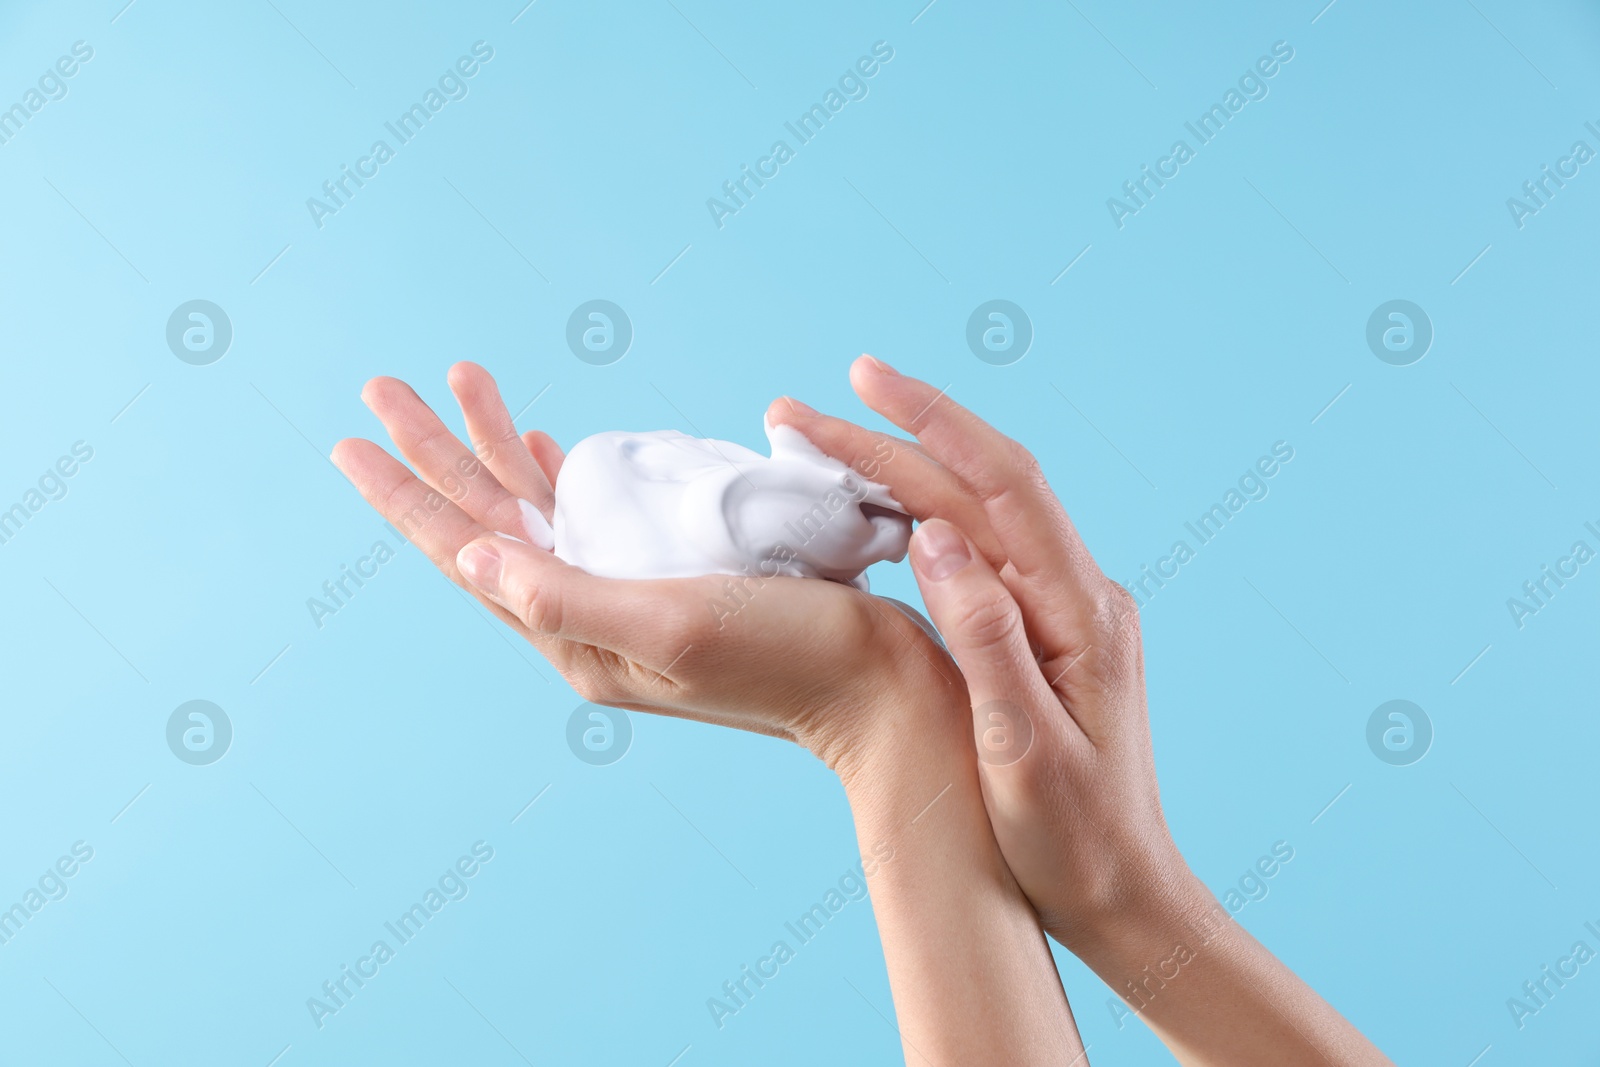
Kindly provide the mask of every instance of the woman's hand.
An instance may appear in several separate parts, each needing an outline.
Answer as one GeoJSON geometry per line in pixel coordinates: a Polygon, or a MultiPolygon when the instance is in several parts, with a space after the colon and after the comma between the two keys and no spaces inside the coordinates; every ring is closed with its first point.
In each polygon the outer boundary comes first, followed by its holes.
{"type": "Polygon", "coordinates": [[[1182,1062],[1193,1064],[1388,1063],[1360,1033],[1229,918],[1181,859],[1161,812],[1146,705],[1138,611],[1130,595],[1101,572],[1029,452],[932,387],[865,356],[852,367],[852,383],[865,403],[920,442],[890,438],[780,400],[768,417],[795,427],[825,452],[847,463],[894,446],[875,476],[920,523],[911,542],[911,558],[923,597],[967,683],[984,800],[1005,859],[1051,933],[1079,956],[1160,1035],[1182,1062]]]}
{"type": "Polygon", "coordinates": [[[462,362],[449,375],[475,449],[460,442],[405,383],[383,377],[368,383],[363,396],[422,479],[372,442],[340,441],[332,457],[365,497],[444,571],[538,648],[586,700],[716,723],[796,740],[838,771],[851,804],[908,1061],[929,1064],[990,1062],[1055,1064],[1081,1062],[1082,1047],[1036,915],[1005,866],[985,812],[971,747],[965,684],[943,649],[894,605],[838,583],[798,578],[745,579],[722,577],[643,581],[596,578],[533,546],[497,534],[549,544],[547,526],[562,455],[553,441],[536,431],[519,437],[487,372],[462,362]]]}
{"type": "Polygon", "coordinates": [[[1068,948],[1077,948],[1128,901],[1164,892],[1185,869],[1161,813],[1146,708],[1138,612],[1127,592],[1101,572],[1029,452],[926,383],[901,375],[869,356],[852,366],[851,380],[865,404],[919,440],[891,438],[780,400],[769,408],[769,420],[793,426],[832,457],[851,464],[887,452],[875,476],[920,523],[910,555],[926,603],[969,687],[975,739],[989,814],[1009,865],[1038,908],[1047,929],[1068,948]]]}
{"type": "Polygon", "coordinates": [[[842,584],[809,579],[712,577],[624,582],[593,577],[527,542],[537,534],[528,527],[553,517],[553,485],[563,457],[559,446],[537,430],[519,437],[488,372],[465,361],[451,368],[449,383],[461,406],[473,445],[469,450],[407,384],[387,377],[369,381],[362,395],[421,478],[372,442],[352,438],[338,443],[332,458],[372,505],[424,551],[447,576],[470,592],[541,651],[582,697],[593,702],[721,724],[796,741],[845,774],[864,750],[887,740],[877,734],[897,728],[895,700],[918,709],[947,706],[960,677],[943,650],[895,606],[842,584]],[[540,517],[526,516],[529,501],[540,517]]]}

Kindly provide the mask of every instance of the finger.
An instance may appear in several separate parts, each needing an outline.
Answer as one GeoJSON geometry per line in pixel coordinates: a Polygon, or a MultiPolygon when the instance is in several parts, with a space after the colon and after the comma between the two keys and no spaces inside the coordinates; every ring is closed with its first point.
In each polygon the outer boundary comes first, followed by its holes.
{"type": "Polygon", "coordinates": [[[338,442],[330,456],[335,465],[356,486],[368,503],[391,523],[399,533],[421,550],[439,570],[532,642],[558,669],[577,660],[576,651],[567,643],[528,631],[513,613],[480,592],[466,579],[456,563],[461,547],[492,533],[414,475],[407,467],[374,442],[352,438],[338,442]]]}
{"type": "Polygon", "coordinates": [[[1110,586],[1040,471],[1036,460],[1021,446],[925,382],[903,375],[866,355],[851,365],[851,381],[864,403],[916,437],[930,454],[977,496],[1011,567],[1007,580],[1042,642],[1081,646],[1089,641],[1095,620],[1104,614],[1110,586]]]}
{"type": "Polygon", "coordinates": [[[482,366],[463,360],[451,367],[447,376],[448,383],[461,408],[474,452],[485,464],[504,488],[518,497],[531,502],[547,518],[553,514],[553,496],[552,483],[518,433],[493,377],[482,366]]]}
{"type": "Polygon", "coordinates": [[[784,397],[770,404],[766,417],[770,423],[794,428],[823,453],[843,463],[871,481],[885,486],[906,511],[919,521],[935,517],[945,519],[969,532],[984,556],[997,569],[1006,562],[1006,554],[993,533],[981,502],[951,473],[925,453],[915,442],[866,429],[844,419],[822,414],[784,397]]]}
{"type": "Polygon", "coordinates": [[[525,544],[488,535],[463,546],[457,556],[458,568],[473,588],[513,614],[532,635],[610,650],[664,674],[686,649],[683,634],[691,628],[690,597],[683,597],[683,582],[602,579],[525,544]]]}
{"type": "Polygon", "coordinates": [[[971,701],[979,760],[990,769],[1015,766],[1041,740],[1040,735],[1066,733],[1069,746],[1074,733],[1082,744],[1081,730],[1063,731],[1060,726],[1075,720],[1054,711],[1062,706],[1043,676],[1029,646],[1022,611],[994,569],[977,553],[975,545],[956,527],[936,518],[918,526],[912,538],[910,552],[914,573],[931,616],[966,681],[971,701]]]}
{"type": "Polygon", "coordinates": [[[419,480],[410,470],[377,444],[363,439],[350,438],[336,443],[330,458],[375,510],[384,516],[398,532],[428,556],[440,570],[463,586],[467,585],[456,567],[456,556],[462,546],[491,532],[431,487],[419,480]]]}
{"type": "Polygon", "coordinates": [[[486,528],[522,537],[527,535],[524,514],[517,499],[445,425],[427,404],[405,383],[393,378],[379,377],[367,382],[361,397],[386,428],[402,454],[414,466],[420,477],[486,528]]]}
{"type": "Polygon", "coordinates": [[[907,450],[926,457],[920,446],[913,440],[866,429],[846,420],[826,415],[790,396],[783,396],[771,402],[764,417],[768,425],[813,426],[820,438],[839,450],[828,453],[840,459],[849,454],[853,467],[858,462],[864,465],[885,461],[901,450],[907,450]]]}
{"type": "Polygon", "coordinates": [[[564,460],[564,453],[560,446],[547,434],[538,430],[529,430],[522,435],[522,440],[540,467],[550,485],[554,487],[564,460]]]}

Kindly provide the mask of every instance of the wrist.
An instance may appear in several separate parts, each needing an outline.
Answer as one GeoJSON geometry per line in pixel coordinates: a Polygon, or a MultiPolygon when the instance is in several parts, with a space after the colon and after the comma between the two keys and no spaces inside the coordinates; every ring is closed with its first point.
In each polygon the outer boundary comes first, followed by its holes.
{"type": "Polygon", "coordinates": [[[1118,995],[1125,995],[1153,975],[1170,979],[1166,973],[1224,944],[1238,929],[1227,911],[1189,869],[1175,849],[1150,865],[1117,898],[1100,901],[1092,911],[1076,916],[1074,923],[1053,936],[1094,970],[1118,995]]]}
{"type": "Polygon", "coordinates": [[[933,774],[937,765],[951,774],[965,763],[972,764],[970,706],[964,680],[944,651],[929,643],[924,656],[888,653],[875,658],[879,666],[839,700],[804,717],[794,730],[795,739],[837,773],[853,806],[884,791],[888,781],[920,772],[933,774]]]}
{"type": "Polygon", "coordinates": [[[932,797],[919,797],[922,788],[932,786],[936,792],[957,778],[976,780],[975,760],[971,751],[970,714],[963,685],[956,694],[935,692],[922,685],[880,693],[876,700],[851,709],[849,727],[833,736],[826,761],[838,776],[853,810],[886,818],[914,817],[932,797]]]}

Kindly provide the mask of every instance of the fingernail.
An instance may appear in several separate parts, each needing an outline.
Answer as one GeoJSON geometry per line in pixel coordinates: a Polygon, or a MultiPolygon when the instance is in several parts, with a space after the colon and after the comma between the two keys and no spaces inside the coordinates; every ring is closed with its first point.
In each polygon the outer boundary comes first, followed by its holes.
{"type": "Polygon", "coordinates": [[[898,376],[899,372],[884,361],[868,354],[864,354],[871,362],[876,370],[884,374],[898,376]]]}
{"type": "Polygon", "coordinates": [[[476,541],[464,547],[457,555],[457,565],[469,582],[485,594],[491,596],[498,596],[502,561],[499,549],[491,544],[476,541]]]}
{"type": "Polygon", "coordinates": [[[818,414],[816,410],[803,402],[792,397],[786,397],[785,399],[790,408],[795,412],[803,415],[814,416],[818,414]]]}
{"type": "Polygon", "coordinates": [[[919,525],[912,540],[913,563],[931,581],[942,581],[966,565],[971,559],[965,540],[955,528],[946,523],[937,521],[919,525]]]}
{"type": "Polygon", "coordinates": [[[518,502],[525,528],[533,544],[546,551],[554,551],[554,537],[553,530],[541,511],[529,501],[519,498],[518,502]]]}

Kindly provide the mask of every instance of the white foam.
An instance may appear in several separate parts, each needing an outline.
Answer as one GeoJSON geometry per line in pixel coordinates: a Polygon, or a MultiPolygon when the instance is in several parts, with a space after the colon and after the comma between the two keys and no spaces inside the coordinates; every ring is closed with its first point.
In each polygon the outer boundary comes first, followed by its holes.
{"type": "MultiPolygon", "coordinates": [[[[580,441],[564,458],[555,489],[553,546],[556,556],[597,576],[620,578],[669,578],[712,574],[817,577],[868,587],[863,571],[872,563],[905,558],[912,521],[887,490],[821,452],[793,427],[767,425],[771,458],[734,443],[694,438],[675,431],[600,433],[580,441]]],[[[529,523],[529,538],[539,544],[543,532],[529,523]]]]}

